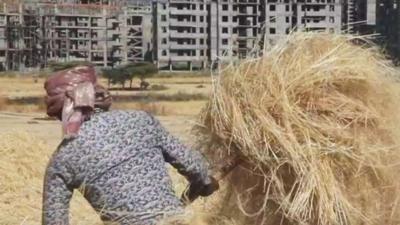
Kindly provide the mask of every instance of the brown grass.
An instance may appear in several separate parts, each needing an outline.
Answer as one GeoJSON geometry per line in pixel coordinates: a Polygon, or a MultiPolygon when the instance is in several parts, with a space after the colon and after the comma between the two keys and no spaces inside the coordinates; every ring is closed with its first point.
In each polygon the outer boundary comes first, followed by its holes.
{"type": "MultiPolygon", "coordinates": [[[[13,133],[9,134],[0,134],[0,206],[1,213],[0,220],[0,224],[4,225],[27,224],[41,224],[41,201],[42,186],[45,168],[49,158],[53,151],[41,141],[26,133],[13,133]]],[[[71,204],[71,224],[78,225],[90,225],[101,224],[98,216],[91,208],[83,197],[78,193],[75,195],[71,204]]]]}
{"type": "Polygon", "coordinates": [[[223,162],[226,157],[239,156],[246,161],[234,172],[226,183],[227,191],[217,202],[220,207],[213,210],[236,220],[240,224],[337,225],[370,224],[400,224],[400,214],[397,206],[399,197],[398,184],[400,134],[399,103],[400,99],[392,78],[399,75],[394,68],[375,47],[360,37],[315,33],[296,33],[264,52],[264,57],[246,60],[238,65],[230,65],[224,68],[220,77],[215,79],[213,96],[202,115],[202,132],[205,138],[201,141],[211,159],[223,162]]]}

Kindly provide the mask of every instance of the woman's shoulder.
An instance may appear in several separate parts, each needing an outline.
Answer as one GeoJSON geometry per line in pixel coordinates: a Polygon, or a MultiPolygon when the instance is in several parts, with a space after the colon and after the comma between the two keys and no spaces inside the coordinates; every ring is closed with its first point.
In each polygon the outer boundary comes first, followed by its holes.
{"type": "Polygon", "coordinates": [[[130,121],[135,121],[148,122],[153,121],[155,120],[153,116],[149,113],[144,111],[138,110],[109,110],[111,111],[104,112],[97,114],[92,118],[95,120],[99,120],[114,121],[116,120],[122,122],[122,123],[130,121]]]}

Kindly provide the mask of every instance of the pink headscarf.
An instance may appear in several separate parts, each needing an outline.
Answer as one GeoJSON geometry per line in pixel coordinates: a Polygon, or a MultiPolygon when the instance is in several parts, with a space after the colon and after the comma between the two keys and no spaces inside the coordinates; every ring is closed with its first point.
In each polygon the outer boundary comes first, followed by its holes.
{"type": "Polygon", "coordinates": [[[78,134],[80,126],[84,121],[88,120],[93,112],[95,107],[100,108],[107,111],[111,104],[111,97],[108,91],[97,83],[97,79],[95,69],[91,66],[79,66],[77,67],[57,72],[46,80],[44,87],[45,87],[47,94],[46,98],[47,112],[48,116],[56,117],[62,121],[63,130],[65,138],[70,138],[74,137],[78,134]]]}

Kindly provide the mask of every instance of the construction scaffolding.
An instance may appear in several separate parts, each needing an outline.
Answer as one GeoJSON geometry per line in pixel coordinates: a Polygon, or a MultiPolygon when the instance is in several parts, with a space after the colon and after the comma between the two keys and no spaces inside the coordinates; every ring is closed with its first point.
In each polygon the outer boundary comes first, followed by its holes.
{"type": "Polygon", "coordinates": [[[144,35],[144,26],[151,26],[151,4],[129,4],[125,1],[31,1],[31,3],[17,4],[3,4],[0,13],[0,70],[24,70],[28,68],[44,68],[51,61],[61,62],[74,61],[88,61],[98,66],[111,67],[119,64],[138,61],[143,61],[147,51],[152,51],[152,45],[151,34],[144,35]]]}

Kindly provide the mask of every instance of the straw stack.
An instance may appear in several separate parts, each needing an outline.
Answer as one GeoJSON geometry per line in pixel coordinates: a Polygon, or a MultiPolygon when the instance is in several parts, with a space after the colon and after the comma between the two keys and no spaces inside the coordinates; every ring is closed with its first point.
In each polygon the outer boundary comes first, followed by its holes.
{"type": "Polygon", "coordinates": [[[399,194],[397,189],[399,155],[400,101],[395,80],[398,73],[373,44],[361,37],[319,33],[293,33],[273,47],[265,50],[263,56],[225,66],[219,76],[215,77],[213,95],[207,106],[201,114],[201,126],[196,128],[202,135],[200,142],[205,149],[207,155],[219,165],[231,157],[239,157],[245,160],[241,167],[232,172],[213,210],[219,209],[219,215],[234,218],[238,224],[278,224],[337,225],[360,224],[400,224],[397,202],[399,194]]]}

